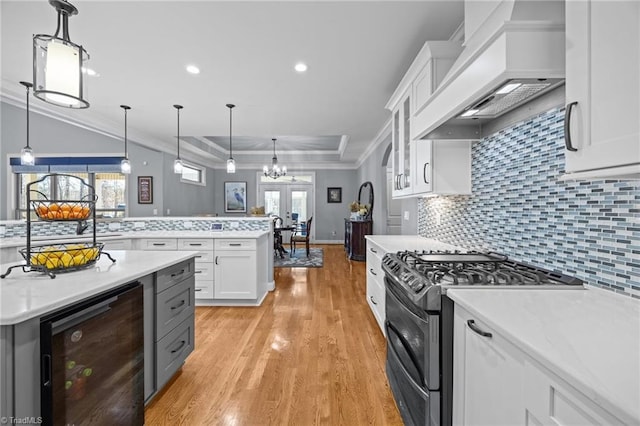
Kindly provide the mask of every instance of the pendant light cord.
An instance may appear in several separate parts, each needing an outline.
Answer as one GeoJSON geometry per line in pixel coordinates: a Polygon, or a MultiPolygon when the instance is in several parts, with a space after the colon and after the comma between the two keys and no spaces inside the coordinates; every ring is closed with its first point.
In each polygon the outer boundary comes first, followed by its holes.
{"type": "Polygon", "coordinates": [[[230,114],[230,129],[229,133],[230,147],[230,154],[229,159],[233,159],[232,150],[232,109],[236,106],[233,104],[227,104],[225,105],[229,108],[230,114]]]}
{"type": "Polygon", "coordinates": [[[26,127],[26,135],[27,147],[30,148],[29,142],[30,140],[30,115],[29,110],[30,112],[29,95],[29,86],[26,86],[26,106],[27,110],[26,127]]]}
{"type": "Polygon", "coordinates": [[[125,115],[124,120],[125,128],[124,132],[125,152],[125,159],[128,159],[128,142],[127,131],[128,127],[127,122],[127,116],[128,110],[132,108],[131,107],[127,105],[120,105],[120,106],[124,111],[125,115]]]}
{"type": "Polygon", "coordinates": [[[175,109],[176,107],[177,113],[177,159],[180,160],[180,110],[184,107],[181,105],[176,105],[178,104],[174,105],[173,105],[175,109]]]}
{"type": "Polygon", "coordinates": [[[20,81],[20,84],[24,86],[26,89],[26,109],[27,113],[26,122],[26,143],[27,141],[26,148],[30,148],[29,142],[30,138],[30,105],[29,94],[30,89],[33,85],[32,83],[23,81],[20,81]]]}

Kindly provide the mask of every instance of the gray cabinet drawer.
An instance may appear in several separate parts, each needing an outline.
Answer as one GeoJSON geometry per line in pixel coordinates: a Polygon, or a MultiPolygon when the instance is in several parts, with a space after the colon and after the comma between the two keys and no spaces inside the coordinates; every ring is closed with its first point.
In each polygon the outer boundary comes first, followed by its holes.
{"type": "Polygon", "coordinates": [[[163,291],[193,274],[195,270],[195,263],[193,259],[188,260],[174,265],[157,272],[156,283],[157,287],[156,291],[159,293],[163,291]]]}
{"type": "Polygon", "coordinates": [[[182,365],[187,356],[194,350],[194,315],[187,318],[157,343],[157,368],[156,373],[158,389],[162,389],[164,385],[182,365]]]}
{"type": "Polygon", "coordinates": [[[156,301],[156,339],[160,339],[179,324],[186,318],[194,314],[195,292],[195,278],[191,276],[178,284],[158,294],[156,301]]]}

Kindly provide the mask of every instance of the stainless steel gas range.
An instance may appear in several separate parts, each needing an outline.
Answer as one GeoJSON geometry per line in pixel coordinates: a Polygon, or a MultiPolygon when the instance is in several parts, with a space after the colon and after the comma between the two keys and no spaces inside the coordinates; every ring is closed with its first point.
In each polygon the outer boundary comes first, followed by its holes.
{"type": "Polygon", "coordinates": [[[519,262],[515,262],[497,253],[424,251],[404,251],[385,255],[381,265],[385,273],[387,354],[386,367],[387,377],[405,425],[450,425],[452,412],[453,344],[453,302],[446,297],[446,290],[451,287],[496,288],[568,288],[583,289],[583,282],[575,278],[519,262]]]}

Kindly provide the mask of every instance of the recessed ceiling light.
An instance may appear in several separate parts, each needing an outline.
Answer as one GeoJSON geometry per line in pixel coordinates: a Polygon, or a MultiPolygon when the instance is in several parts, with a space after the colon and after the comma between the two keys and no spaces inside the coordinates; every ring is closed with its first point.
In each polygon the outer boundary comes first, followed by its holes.
{"type": "Polygon", "coordinates": [[[197,66],[193,65],[187,65],[186,68],[187,72],[191,73],[192,74],[199,74],[200,72],[199,68],[197,66]]]}
{"type": "Polygon", "coordinates": [[[301,63],[297,63],[294,68],[297,72],[301,73],[306,71],[308,68],[308,67],[305,63],[299,62],[301,63]]]}

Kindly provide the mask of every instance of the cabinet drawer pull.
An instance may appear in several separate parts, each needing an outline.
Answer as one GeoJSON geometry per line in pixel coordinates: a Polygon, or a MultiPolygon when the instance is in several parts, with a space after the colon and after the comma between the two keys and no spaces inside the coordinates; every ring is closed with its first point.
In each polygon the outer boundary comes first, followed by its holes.
{"type": "Polygon", "coordinates": [[[375,249],[371,248],[370,247],[370,251],[377,254],[378,253],[375,249]]]}
{"type": "Polygon", "coordinates": [[[183,269],[179,272],[171,274],[171,278],[174,278],[180,275],[184,274],[185,270],[186,269],[183,269]]]}
{"type": "Polygon", "coordinates": [[[372,275],[377,276],[377,273],[371,268],[370,267],[370,271],[372,275]]]}
{"type": "Polygon", "coordinates": [[[428,179],[427,181],[427,177],[426,170],[427,172],[427,167],[429,164],[427,161],[424,165],[423,170],[423,179],[425,184],[429,184],[428,179]]]}
{"type": "Polygon", "coordinates": [[[171,307],[171,310],[174,310],[179,308],[185,305],[185,300],[182,300],[179,304],[171,307]]]}
{"type": "Polygon", "coordinates": [[[186,342],[185,340],[182,340],[179,346],[175,349],[171,351],[172,354],[177,352],[179,351],[185,346],[186,342]]]}
{"type": "Polygon", "coordinates": [[[196,287],[195,292],[199,292],[203,290],[202,288],[197,288],[196,287]]]}
{"type": "Polygon", "coordinates": [[[152,243],[153,246],[164,246],[167,244],[165,243],[152,243]]]}
{"type": "Polygon", "coordinates": [[[374,300],[373,296],[370,296],[370,299],[373,304],[375,305],[379,304],[374,300]]]}
{"type": "Polygon", "coordinates": [[[476,325],[474,320],[471,319],[467,321],[467,323],[470,329],[481,336],[490,338],[492,337],[492,333],[486,332],[482,330],[476,325]]]}
{"type": "Polygon", "coordinates": [[[204,273],[203,272],[203,270],[197,270],[193,273],[198,274],[204,273]]]}
{"type": "Polygon", "coordinates": [[[242,243],[230,243],[229,246],[237,247],[242,246],[242,243]]]}
{"type": "Polygon", "coordinates": [[[216,256],[214,262],[217,266],[218,264],[218,256],[216,256]]]}
{"type": "Polygon", "coordinates": [[[201,258],[204,256],[200,255],[196,255],[195,258],[201,258]]]}
{"type": "Polygon", "coordinates": [[[565,133],[565,145],[567,150],[574,152],[579,150],[571,145],[572,143],[570,129],[570,125],[571,113],[574,106],[579,102],[575,101],[568,104],[565,111],[564,129],[565,133]]]}
{"type": "Polygon", "coordinates": [[[190,246],[202,246],[202,243],[189,243],[190,246]]]}

